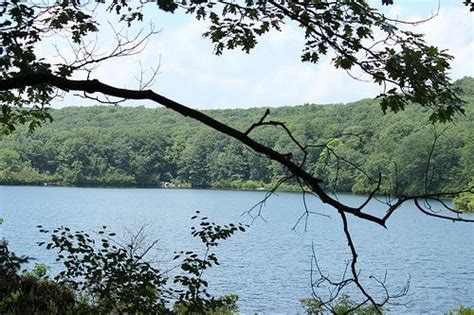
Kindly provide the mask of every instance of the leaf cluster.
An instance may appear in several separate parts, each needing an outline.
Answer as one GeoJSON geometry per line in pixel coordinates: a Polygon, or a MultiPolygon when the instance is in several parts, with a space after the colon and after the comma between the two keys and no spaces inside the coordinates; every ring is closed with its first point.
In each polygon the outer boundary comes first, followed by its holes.
{"type": "Polygon", "coordinates": [[[9,250],[7,241],[3,240],[0,243],[0,313],[15,314],[49,313],[47,314],[69,313],[74,309],[75,301],[75,296],[73,291],[69,286],[55,283],[46,277],[44,267],[38,264],[32,272],[21,272],[21,266],[32,260],[28,257],[19,257],[9,250]]]}
{"type": "Polygon", "coordinates": [[[226,225],[222,226],[209,222],[202,217],[199,228],[193,228],[192,235],[200,239],[206,248],[204,256],[192,251],[177,252],[174,258],[182,272],[171,278],[145,257],[154,246],[156,242],[145,248],[140,248],[141,244],[134,242],[124,243],[117,241],[115,233],[110,233],[105,225],[93,235],[82,231],[73,231],[66,227],[60,227],[51,231],[39,226],[40,232],[51,235],[51,242],[40,242],[39,245],[58,252],[56,261],[61,263],[65,268],[54,277],[55,283],[72,289],[76,298],[76,308],[89,312],[109,313],[113,312],[141,314],[181,312],[185,313],[194,312],[201,313],[214,310],[235,310],[236,296],[227,296],[216,298],[207,292],[208,282],[201,277],[204,271],[219,263],[215,253],[210,252],[210,247],[216,247],[219,241],[228,238],[238,230],[245,231],[242,225],[226,225]]]}
{"type": "Polygon", "coordinates": [[[208,290],[208,282],[202,278],[203,272],[207,269],[220,264],[215,253],[210,251],[212,248],[218,246],[220,242],[229,238],[238,231],[245,232],[245,226],[241,224],[230,224],[221,226],[213,222],[209,222],[207,217],[200,217],[200,212],[196,210],[196,215],[191,218],[193,220],[200,220],[199,227],[192,226],[191,231],[192,236],[199,239],[204,245],[206,249],[204,256],[202,257],[197,253],[193,251],[181,251],[176,253],[174,260],[182,259],[181,269],[186,274],[176,276],[172,282],[182,285],[183,289],[177,291],[179,298],[177,304],[181,307],[185,307],[188,312],[199,312],[204,309],[208,309],[212,310],[221,308],[227,305],[231,305],[235,303],[235,297],[231,296],[216,299],[212,297],[208,290]]]}
{"type": "Polygon", "coordinates": [[[371,305],[359,305],[350,298],[347,294],[342,294],[334,303],[329,310],[319,299],[315,298],[309,298],[301,299],[300,302],[305,309],[306,314],[311,315],[333,314],[340,315],[369,315],[384,314],[385,312],[383,309],[375,307],[371,305]]]}
{"type": "MultiPolygon", "coordinates": [[[[84,11],[82,7],[74,1],[59,1],[48,4],[37,4],[33,2],[15,0],[0,2],[0,79],[5,80],[14,80],[26,73],[53,73],[62,77],[70,76],[73,71],[67,64],[61,63],[54,64],[47,62],[45,56],[38,55],[38,46],[47,38],[60,32],[65,36],[70,37],[73,43],[78,44],[90,33],[97,31],[98,22],[93,20],[92,16],[84,11]]],[[[0,120],[2,133],[9,133],[15,130],[16,126],[27,123],[31,131],[40,126],[42,122],[52,120],[47,106],[55,95],[55,90],[44,83],[15,90],[1,90],[0,95],[0,103],[1,109],[0,120]]]]}

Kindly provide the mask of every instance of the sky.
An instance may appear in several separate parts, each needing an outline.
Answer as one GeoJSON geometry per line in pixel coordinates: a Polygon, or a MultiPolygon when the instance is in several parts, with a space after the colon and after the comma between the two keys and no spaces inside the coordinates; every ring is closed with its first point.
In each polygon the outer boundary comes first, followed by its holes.
{"type": "MultiPolygon", "coordinates": [[[[274,31],[260,38],[257,47],[248,54],[241,51],[227,51],[221,56],[213,55],[213,46],[208,39],[201,37],[207,24],[198,22],[191,16],[164,13],[153,9],[144,13],[160,32],[149,41],[146,48],[138,55],[107,62],[93,72],[92,77],[119,87],[134,88],[138,86],[136,78],[140,72],[140,66],[147,71],[159,65],[159,73],[151,89],[163,95],[190,107],[200,109],[244,108],[255,107],[272,107],[310,103],[323,104],[346,103],[365,98],[372,98],[379,94],[380,89],[376,84],[357,81],[348,76],[344,71],[332,67],[330,54],[317,64],[302,63],[299,56],[305,39],[295,25],[285,25],[281,32],[274,31]]],[[[474,15],[458,0],[398,0],[394,6],[382,8],[384,13],[390,17],[413,21],[423,20],[437,12],[437,16],[425,23],[416,26],[413,31],[425,34],[427,42],[449,51],[455,58],[449,75],[454,80],[467,76],[474,76],[474,15]]],[[[56,102],[53,107],[94,105],[92,101],[67,96],[62,102],[56,102]]],[[[156,106],[142,101],[122,103],[122,105],[137,105],[156,106]]],[[[99,44],[107,43],[110,33],[104,33],[105,38],[100,38],[99,44]]],[[[372,0],[371,2],[380,7],[380,0],[372,0]]]]}

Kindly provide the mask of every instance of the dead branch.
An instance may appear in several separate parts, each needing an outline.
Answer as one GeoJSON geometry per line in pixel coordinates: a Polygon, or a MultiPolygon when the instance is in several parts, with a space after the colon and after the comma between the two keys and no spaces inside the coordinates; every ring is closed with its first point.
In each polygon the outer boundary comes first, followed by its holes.
{"type": "Polygon", "coordinates": [[[252,219],[252,223],[258,218],[262,219],[265,222],[267,222],[263,216],[262,217],[262,212],[265,205],[268,199],[273,196],[282,184],[292,178],[294,176],[285,176],[278,180],[273,186],[271,190],[266,192],[264,198],[254,205],[248,210],[242,213],[242,215],[249,215],[252,219]],[[253,214],[253,213],[255,209],[258,209],[256,215],[253,214]]]}

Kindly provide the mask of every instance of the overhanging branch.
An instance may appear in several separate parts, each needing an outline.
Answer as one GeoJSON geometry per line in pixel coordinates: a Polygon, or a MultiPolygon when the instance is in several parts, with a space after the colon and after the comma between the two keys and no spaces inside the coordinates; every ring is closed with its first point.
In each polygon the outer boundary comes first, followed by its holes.
{"type": "MultiPolygon", "coordinates": [[[[315,177],[310,174],[297,164],[286,154],[280,153],[256,141],[249,137],[248,132],[242,132],[227,125],[197,110],[190,108],[150,90],[134,90],[114,87],[103,83],[98,80],[73,80],[47,73],[27,73],[25,74],[19,74],[10,78],[0,80],[0,91],[5,91],[45,85],[57,88],[66,91],[81,91],[87,93],[100,93],[109,96],[133,100],[150,100],[166,107],[185,116],[190,117],[202,123],[215,130],[233,138],[246,145],[256,152],[262,154],[286,167],[291,173],[307,185],[309,189],[315,193],[320,199],[324,203],[329,205],[341,212],[349,213],[359,218],[373,222],[385,227],[385,223],[395,209],[391,209],[390,213],[382,218],[366,213],[362,212],[362,207],[351,207],[340,202],[327,194],[321,186],[322,180],[315,177]]],[[[397,207],[391,207],[396,208],[409,198],[397,202],[397,207]]],[[[365,202],[361,205],[365,206],[368,202],[365,202]]],[[[373,196],[369,196],[369,201],[372,197],[373,196]]]]}

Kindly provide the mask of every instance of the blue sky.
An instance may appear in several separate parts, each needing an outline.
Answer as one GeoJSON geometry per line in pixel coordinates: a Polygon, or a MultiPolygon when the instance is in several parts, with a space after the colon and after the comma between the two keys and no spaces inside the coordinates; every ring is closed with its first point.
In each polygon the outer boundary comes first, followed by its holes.
{"type": "MultiPolygon", "coordinates": [[[[137,84],[135,77],[139,74],[139,63],[145,69],[149,66],[157,66],[160,62],[160,73],[152,89],[161,94],[194,108],[206,109],[215,108],[244,108],[253,107],[295,105],[307,103],[344,103],[368,97],[375,97],[380,91],[378,86],[353,80],[343,71],[333,69],[330,56],[321,60],[317,65],[300,63],[300,52],[303,45],[303,38],[299,30],[292,25],[285,26],[282,32],[273,32],[261,38],[257,47],[249,54],[238,51],[228,51],[222,56],[213,55],[213,47],[209,40],[202,38],[201,34],[205,29],[205,23],[197,22],[190,16],[167,14],[153,9],[144,13],[161,32],[155,36],[141,54],[131,57],[108,62],[94,71],[92,77],[120,87],[136,88],[137,84]]],[[[441,0],[438,15],[430,21],[416,27],[414,31],[426,34],[426,41],[442,48],[448,48],[455,59],[452,65],[451,78],[457,79],[467,75],[474,76],[474,16],[462,5],[460,0],[441,0]]],[[[391,17],[407,20],[420,20],[431,16],[438,8],[438,0],[395,0],[397,5],[383,8],[384,13],[391,17]]],[[[76,105],[90,105],[94,103],[78,98],[67,97],[62,103],[56,103],[55,107],[76,105]]],[[[123,105],[140,105],[144,102],[130,102],[123,105]]],[[[100,43],[107,43],[107,33],[100,43]]],[[[371,2],[378,5],[381,0],[372,0],[371,2]]]]}

